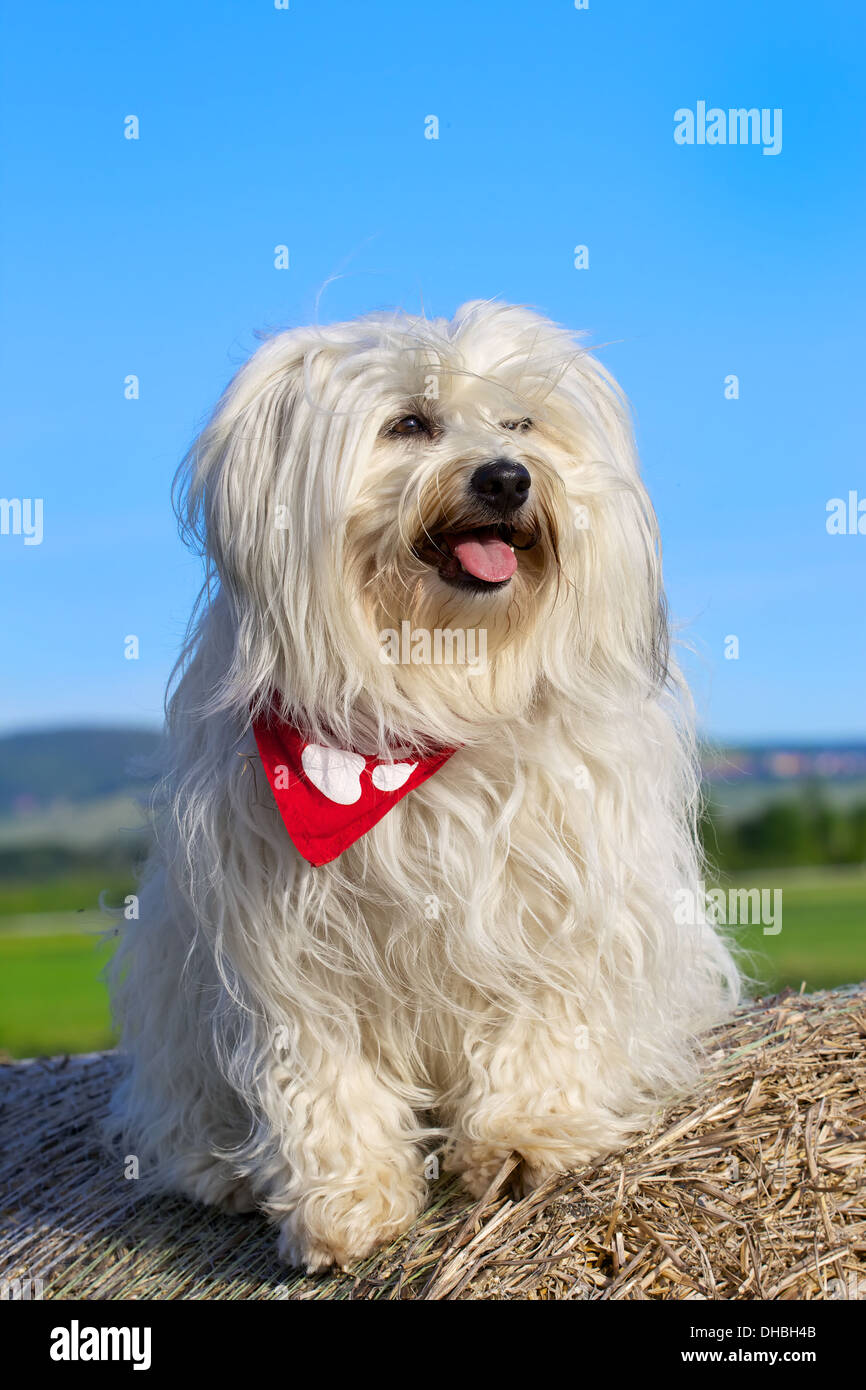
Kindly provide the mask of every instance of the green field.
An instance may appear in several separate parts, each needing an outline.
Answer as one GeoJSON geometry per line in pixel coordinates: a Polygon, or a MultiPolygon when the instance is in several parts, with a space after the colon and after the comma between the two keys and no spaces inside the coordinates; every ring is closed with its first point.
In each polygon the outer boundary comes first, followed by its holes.
{"type": "Polygon", "coordinates": [[[764,935],[761,926],[744,928],[737,937],[749,953],[751,973],[775,991],[787,985],[798,990],[804,981],[808,992],[866,979],[866,874],[829,868],[765,874],[756,873],[740,880],[743,886],[771,885],[782,890],[782,931],[777,935],[764,935]]]}
{"type": "MultiPolygon", "coordinates": [[[[103,884],[80,877],[41,885],[8,885],[0,898],[0,1053],[17,1057],[97,1050],[112,1045],[107,993],[99,978],[111,948],[99,941],[98,933],[111,923],[92,908],[103,884]],[[78,910],[57,910],[74,904],[78,910]]],[[[751,972],[768,989],[805,986],[810,991],[866,978],[866,876],[862,871],[812,870],[753,874],[741,880],[742,886],[770,886],[782,889],[782,932],[765,936],[760,926],[744,928],[739,935],[751,958],[751,972]]],[[[110,886],[106,900],[118,904],[128,887],[121,880],[110,886]]]]}
{"type": "Polygon", "coordinates": [[[98,977],[110,952],[93,937],[71,929],[52,933],[41,924],[28,927],[25,919],[16,918],[0,928],[0,1052],[16,1057],[51,1055],[63,1052],[87,1052],[111,1046],[112,1040],[106,991],[98,977]]]}

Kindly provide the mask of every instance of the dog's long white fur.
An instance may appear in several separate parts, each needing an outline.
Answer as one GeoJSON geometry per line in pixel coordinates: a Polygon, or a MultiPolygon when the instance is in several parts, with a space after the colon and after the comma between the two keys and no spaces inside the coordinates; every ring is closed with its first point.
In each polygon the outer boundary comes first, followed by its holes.
{"type": "Polygon", "coordinates": [[[637,470],[628,412],[613,381],[574,337],[527,309],[473,302],[448,323],[381,313],[356,322],[285,332],[267,341],[234,378],[181,474],[180,515],[207,558],[207,581],[171,696],[154,850],[142,882],[140,920],[126,924],[114,968],[115,999],[131,1069],[116,1098],[110,1129],[156,1184],[238,1209],[259,1203],[279,1225],[282,1256],[313,1269],[350,1262],[409,1224],[425,1200],[424,1154],[433,1144],[478,1194],[512,1149],[521,1155],[526,1186],[617,1146],[697,1075],[700,1032],[733,1006],[738,974],[726,944],[711,927],[674,925],[675,892],[701,878],[694,826],[699,787],[688,697],[668,650],[655,520],[637,470]],[[457,746],[451,761],[331,864],[314,869],[294,852],[255,754],[250,718],[274,700],[313,738],[386,758],[422,747],[457,746]],[[480,462],[505,455],[528,466],[540,538],[505,591],[474,596],[448,586],[416,553],[418,536],[462,509],[468,476],[480,462]],[[381,660],[380,631],[407,619],[416,628],[486,628],[488,668],[389,665],[381,660]],[[428,405],[438,422],[435,438],[391,439],[388,421],[428,405]]]}

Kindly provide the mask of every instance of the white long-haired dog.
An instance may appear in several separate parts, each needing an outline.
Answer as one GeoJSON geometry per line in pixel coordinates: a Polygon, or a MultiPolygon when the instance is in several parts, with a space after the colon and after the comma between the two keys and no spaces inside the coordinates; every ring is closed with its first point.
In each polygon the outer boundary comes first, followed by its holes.
{"type": "Polygon", "coordinates": [[[281,1256],[312,1270],[357,1259],[410,1224],[424,1202],[431,1147],[479,1195],[515,1150],[525,1189],[618,1146],[697,1073],[700,1034],[735,1002],[738,975],[726,946],[709,924],[675,925],[675,894],[701,877],[694,822],[699,789],[687,699],[669,653],[654,516],[637,471],[628,413],[611,377],[567,332],[524,308],[471,302],[449,323],[380,313],[356,322],[284,332],[265,343],[233,380],[181,472],[181,519],[208,556],[208,576],[168,709],[166,772],[138,921],[126,923],[115,965],[115,997],[131,1069],[115,1101],[113,1128],[160,1186],[236,1210],[259,1206],[279,1225],[281,1256]]]}

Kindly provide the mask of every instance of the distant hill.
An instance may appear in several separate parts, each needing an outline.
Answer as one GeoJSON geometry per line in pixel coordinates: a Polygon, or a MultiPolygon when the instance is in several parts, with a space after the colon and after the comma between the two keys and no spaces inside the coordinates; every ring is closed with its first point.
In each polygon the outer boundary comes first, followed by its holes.
{"type": "MultiPolygon", "coordinates": [[[[0,818],[31,821],[33,831],[46,812],[59,817],[62,808],[100,802],[106,806],[105,816],[110,820],[116,799],[137,800],[146,795],[154,780],[154,757],[160,736],[156,730],[138,727],[111,728],[94,726],[29,731],[0,737],[0,818]]],[[[774,798],[814,779],[861,797],[866,780],[866,744],[787,744],[705,748],[702,760],[705,780],[717,798],[738,807],[743,798],[774,798]]]]}
{"type": "Polygon", "coordinates": [[[139,728],[72,727],[12,734],[0,737],[0,816],[29,815],[46,810],[60,802],[82,803],[122,796],[140,796],[153,782],[153,759],[160,738],[156,730],[139,728]]]}

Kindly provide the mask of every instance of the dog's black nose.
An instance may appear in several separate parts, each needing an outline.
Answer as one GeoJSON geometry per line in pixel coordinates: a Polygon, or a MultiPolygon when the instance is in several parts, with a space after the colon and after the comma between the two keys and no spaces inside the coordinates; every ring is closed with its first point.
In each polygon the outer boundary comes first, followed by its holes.
{"type": "Polygon", "coordinates": [[[470,488],[476,496],[494,510],[505,516],[516,511],[526,502],[531,486],[531,475],[526,467],[512,460],[500,458],[478,467],[470,478],[470,488]]]}

